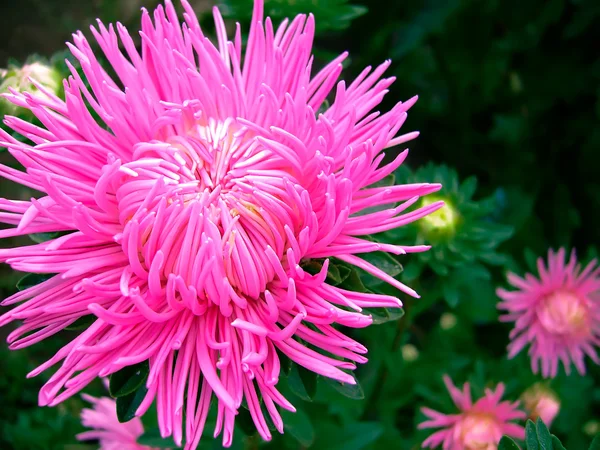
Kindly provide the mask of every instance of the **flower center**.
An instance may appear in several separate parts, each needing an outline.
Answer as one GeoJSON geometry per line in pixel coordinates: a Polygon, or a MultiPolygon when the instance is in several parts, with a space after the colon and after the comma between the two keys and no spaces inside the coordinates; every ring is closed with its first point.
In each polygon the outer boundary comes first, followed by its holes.
{"type": "Polygon", "coordinates": [[[114,161],[105,167],[106,179],[98,182],[109,193],[113,188],[118,207],[116,212],[123,230],[118,239],[130,261],[122,283],[130,289],[141,289],[144,298],[155,299],[157,304],[165,297],[173,309],[187,307],[201,315],[211,302],[220,306],[224,315],[231,312],[230,302],[244,308],[248,299],[257,299],[275,278],[287,283],[286,270],[297,265],[306,249],[307,232],[301,233],[312,218],[310,204],[306,192],[292,175],[293,171],[286,160],[268,149],[256,132],[231,119],[220,122],[183,114],[176,127],[158,132],[159,139],[135,144],[132,162],[114,161]]]}
{"type": "Polygon", "coordinates": [[[569,292],[559,291],[551,294],[543,299],[538,309],[537,314],[541,324],[548,332],[556,335],[567,336],[586,334],[590,333],[590,327],[588,309],[585,303],[577,296],[569,292]]]}
{"type": "Polygon", "coordinates": [[[459,436],[466,450],[491,450],[497,448],[496,436],[498,435],[498,424],[495,416],[485,413],[468,413],[465,417],[459,424],[459,436]]]}
{"type": "Polygon", "coordinates": [[[427,206],[433,203],[441,200],[445,201],[445,206],[425,217],[420,221],[422,229],[429,234],[446,235],[453,234],[458,223],[460,217],[459,213],[453,205],[445,199],[437,197],[428,198],[422,200],[422,206],[427,206]]]}

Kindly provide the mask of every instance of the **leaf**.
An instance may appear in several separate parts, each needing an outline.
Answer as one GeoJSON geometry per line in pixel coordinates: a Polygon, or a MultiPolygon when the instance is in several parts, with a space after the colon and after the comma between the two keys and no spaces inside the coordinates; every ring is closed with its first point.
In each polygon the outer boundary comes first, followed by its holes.
{"type": "Polygon", "coordinates": [[[22,291],[29,288],[37,285],[43,282],[48,280],[57,274],[45,274],[29,273],[22,278],[17,282],[16,287],[19,291],[22,291]]]}
{"type": "Polygon", "coordinates": [[[539,450],[539,448],[536,428],[534,422],[529,419],[526,424],[526,434],[525,441],[527,450],[539,450]]]}
{"type": "Polygon", "coordinates": [[[323,378],[326,383],[327,384],[346,397],[357,400],[360,400],[365,398],[364,392],[360,384],[354,374],[350,375],[354,378],[356,384],[343,383],[333,379],[325,377],[323,378]]]}
{"type": "Polygon", "coordinates": [[[310,259],[302,262],[301,261],[300,266],[303,270],[311,275],[316,275],[321,271],[323,264],[323,259],[310,259]]]}
{"type": "Polygon", "coordinates": [[[595,436],[590,445],[589,450],[600,450],[600,434],[599,434],[595,436]]]}
{"type": "Polygon", "coordinates": [[[247,403],[244,401],[242,404],[243,407],[239,409],[235,420],[235,424],[245,435],[250,436],[257,434],[257,429],[255,424],[248,409],[247,403]]]}
{"type": "Polygon", "coordinates": [[[380,437],[384,432],[384,426],[377,422],[362,422],[360,423],[353,423],[345,427],[341,435],[338,440],[337,438],[338,444],[334,446],[332,450],[361,450],[366,448],[380,437]]]}
{"type": "MultiPolygon", "coordinates": [[[[556,450],[566,450],[562,443],[561,442],[556,436],[552,435],[552,439],[553,449],[556,450]]],[[[600,449],[596,449],[596,450],[600,450],[600,449]]]]}
{"type": "Polygon", "coordinates": [[[284,429],[298,441],[302,446],[309,447],[312,445],[315,439],[315,431],[309,418],[303,410],[298,409],[295,413],[285,410],[280,411],[284,424],[284,429]]]}
{"type": "Polygon", "coordinates": [[[474,176],[470,176],[464,180],[461,184],[460,189],[460,194],[462,198],[461,201],[467,201],[471,200],[477,188],[477,178],[474,176]]]}
{"type": "Polygon", "coordinates": [[[296,364],[292,363],[287,379],[288,385],[291,391],[296,395],[303,400],[311,402],[316,390],[316,374],[296,364]],[[312,373],[312,376],[306,373],[306,372],[312,373]]]}
{"type": "Polygon", "coordinates": [[[384,252],[377,251],[375,252],[365,253],[362,258],[367,261],[381,270],[392,277],[395,277],[400,274],[403,270],[402,265],[393,257],[389,254],[384,252]]]}
{"type": "Polygon", "coordinates": [[[537,433],[540,450],[553,450],[552,440],[551,435],[543,421],[538,417],[536,424],[537,433]]]}
{"type": "Polygon", "coordinates": [[[172,437],[163,438],[160,434],[160,431],[156,428],[144,432],[144,434],[138,437],[137,442],[138,444],[148,446],[146,447],[171,449],[182,448],[176,445],[172,437]]]}
{"type": "Polygon", "coordinates": [[[109,393],[114,398],[124,397],[132,393],[142,386],[148,377],[149,369],[149,360],[133,365],[124,367],[110,376],[109,387],[109,393]]]}
{"type": "Polygon", "coordinates": [[[458,288],[453,280],[448,279],[442,281],[442,291],[444,298],[446,302],[451,308],[455,308],[458,305],[460,297],[460,293],[458,288]]]}
{"type": "Polygon", "coordinates": [[[404,309],[400,308],[363,308],[362,314],[371,315],[374,325],[377,325],[397,320],[403,317],[405,313],[404,309]]]}
{"type": "Polygon", "coordinates": [[[30,239],[37,243],[42,243],[56,238],[60,236],[62,232],[50,232],[48,233],[34,233],[29,235],[30,239]]]}
{"type": "Polygon", "coordinates": [[[283,353],[280,351],[278,351],[277,354],[279,358],[280,362],[280,366],[282,371],[284,375],[288,376],[294,363],[283,353]]]}
{"type": "Polygon", "coordinates": [[[339,287],[343,288],[343,289],[357,292],[366,293],[371,292],[364,284],[357,270],[353,267],[349,267],[350,272],[345,279],[340,285],[339,287]]]}
{"type": "Polygon", "coordinates": [[[122,423],[132,420],[135,416],[135,412],[139,407],[147,393],[148,390],[145,385],[141,385],[136,391],[122,397],[118,397],[116,401],[117,419],[122,423]]]}
{"type": "MultiPolygon", "coordinates": [[[[350,268],[343,265],[337,264],[334,260],[330,259],[328,269],[326,280],[327,283],[333,286],[339,286],[350,274],[350,268]]],[[[325,260],[321,258],[322,259],[312,259],[304,261],[300,264],[303,270],[312,275],[317,275],[322,269],[325,260]]]]}
{"type": "Polygon", "coordinates": [[[518,446],[515,442],[514,440],[507,436],[503,436],[499,443],[498,448],[498,450],[520,450],[518,446]]]}
{"type": "Polygon", "coordinates": [[[316,373],[305,368],[303,366],[297,365],[297,370],[299,374],[303,384],[306,392],[311,399],[315,396],[317,388],[317,375],[316,373]]]}

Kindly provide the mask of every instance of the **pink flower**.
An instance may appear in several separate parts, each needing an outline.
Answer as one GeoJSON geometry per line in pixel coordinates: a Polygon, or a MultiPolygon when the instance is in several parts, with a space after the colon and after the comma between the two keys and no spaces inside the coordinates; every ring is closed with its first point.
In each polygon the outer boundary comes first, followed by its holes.
{"type": "Polygon", "coordinates": [[[426,408],[422,408],[422,412],[430,419],[420,424],[418,429],[433,428],[441,428],[424,441],[422,447],[436,448],[441,445],[444,450],[495,450],[502,436],[506,435],[520,439],[524,439],[525,431],[522,426],[513,423],[509,421],[526,418],[525,413],[517,409],[519,402],[500,401],[504,391],[503,383],[498,384],[495,390],[486,389],[484,397],[472,403],[469,383],[464,384],[462,392],[454,386],[449,376],[444,376],[444,382],[454,402],[459,409],[461,413],[448,415],[426,408]]]}
{"type": "Polygon", "coordinates": [[[116,403],[113,399],[105,397],[97,398],[83,394],[84,399],[93,404],[93,409],[84,408],[81,412],[81,419],[84,426],[94,430],[83,432],[77,435],[77,440],[99,440],[100,446],[100,450],[153,450],[153,447],[142,445],[137,443],[137,439],[143,434],[144,430],[141,420],[137,417],[126,423],[120,423],[117,418],[116,407],[116,403]]]}
{"type": "Polygon", "coordinates": [[[548,388],[540,384],[535,384],[524,392],[521,398],[523,402],[524,408],[528,413],[528,417],[535,422],[539,417],[549,427],[559,412],[560,408],[560,402],[556,394],[548,388]]]}
{"type": "Polygon", "coordinates": [[[600,343],[600,267],[596,266],[596,260],[589,263],[585,269],[581,271],[573,251],[568,264],[565,265],[565,249],[560,249],[555,255],[550,249],[547,269],[541,257],[537,263],[540,279],[528,273],[524,279],[510,273],[507,280],[519,291],[509,291],[498,289],[497,294],[504,301],[499,304],[499,308],[508,312],[500,320],[515,322],[515,326],[510,335],[509,358],[515,357],[528,343],[532,344],[529,351],[533,373],[537,373],[541,362],[541,372],[544,377],[556,377],[559,360],[563,363],[566,373],[570,373],[571,360],[580,374],[585,374],[584,356],[587,354],[597,365],[599,361],[595,349],[600,343]]]}
{"type": "Polygon", "coordinates": [[[316,276],[304,271],[300,263],[310,258],[335,258],[359,267],[413,297],[417,293],[357,255],[380,250],[397,255],[427,250],[428,246],[406,246],[372,242],[364,236],[406,225],[442,207],[442,201],[406,213],[419,197],[440,189],[438,183],[372,187],[393,172],[407,158],[406,150],[383,166],[384,151],[417,137],[418,132],[396,136],[416,97],[382,114],[374,111],[395,79],[381,77],[391,62],[365,69],[350,85],[339,80],[344,53],[312,76],[311,48],[314,32],[314,17],[301,15],[275,29],[269,18],[263,20],[263,1],[256,1],[245,54],[239,26],[230,42],[221,16],[215,8],[216,46],[205,37],[188,2],[182,0],[185,23],[181,25],[170,0],[152,14],[143,11],[140,54],[124,26],[91,28],[116,78],[102,68],[83,34],[78,31],[69,47],[82,66],[65,83],[65,101],[40,87],[41,95],[13,92],[7,97],[16,104],[32,110],[44,127],[6,116],[6,124],[33,141],[26,145],[3,132],[0,139],[27,172],[0,165],[0,175],[45,194],[30,201],[0,200],[0,220],[17,227],[0,231],[0,237],[58,231],[68,234],[40,244],[0,250],[0,260],[21,271],[58,274],[5,300],[2,305],[21,304],[0,317],[0,326],[16,320],[24,321],[8,338],[11,350],[26,347],[53,335],[88,313],[99,319],[28,376],[35,376],[57,363],[61,365],[40,391],[39,405],[55,405],[78,392],[96,377],[105,377],[129,365],[149,360],[148,392],[135,414],[140,417],[156,399],[160,432],[180,444],[185,433],[187,449],[197,448],[214,394],[218,402],[215,436],[223,432],[223,445],[231,445],[235,417],[244,398],[261,437],[271,439],[264,410],[281,433],[284,427],[277,407],[295,411],[277,389],[280,370],[279,353],[314,372],[345,383],[356,383],[348,371],[365,362],[366,347],[343,334],[337,326],[366,327],[373,322],[364,307],[398,307],[402,303],[393,296],[348,291],[325,283],[329,260],[316,276]],[[320,114],[316,114],[333,89],[336,100],[320,114]]]}

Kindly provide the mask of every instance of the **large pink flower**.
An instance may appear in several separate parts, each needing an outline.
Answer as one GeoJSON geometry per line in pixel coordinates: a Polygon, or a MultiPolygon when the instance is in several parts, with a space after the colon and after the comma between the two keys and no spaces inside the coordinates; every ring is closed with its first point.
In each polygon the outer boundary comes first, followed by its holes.
{"type": "Polygon", "coordinates": [[[556,377],[559,361],[563,362],[566,372],[570,373],[571,360],[581,375],[585,372],[584,357],[586,353],[597,365],[599,361],[595,347],[600,345],[600,269],[594,259],[582,271],[573,252],[567,264],[565,264],[565,250],[561,249],[555,254],[550,249],[546,268],[542,258],[538,259],[539,280],[529,273],[523,279],[512,273],[508,275],[508,281],[519,291],[507,291],[499,288],[497,293],[503,301],[499,303],[499,308],[508,312],[500,318],[504,321],[515,322],[515,327],[510,334],[509,357],[515,357],[529,342],[532,368],[533,372],[537,374],[541,362],[541,372],[544,377],[556,377]]]}
{"type": "Polygon", "coordinates": [[[91,312],[98,320],[28,376],[34,376],[56,364],[62,364],[40,391],[39,405],[55,405],[79,391],[95,378],[109,375],[127,366],[149,360],[148,391],[136,414],[142,415],[156,398],[160,431],[180,444],[185,430],[187,448],[197,448],[214,393],[218,401],[217,436],[222,430],[224,446],[231,443],[235,417],[244,398],[262,438],[272,437],[262,411],[267,411],[280,433],[284,427],[277,407],[295,409],[276,389],[281,366],[278,352],[314,372],[349,384],[355,381],[346,371],[365,361],[366,348],[343,334],[336,326],[365,327],[373,322],[363,307],[400,307],[396,297],[348,291],[325,283],[328,261],[316,276],[302,270],[302,260],[334,257],[363,269],[413,297],[415,292],[356,254],[378,251],[400,254],[427,250],[427,246],[404,246],[372,242],[364,236],[398,227],[423,217],[441,206],[441,201],[406,213],[420,196],[439,190],[438,184],[374,186],[404,162],[406,151],[384,166],[384,151],[414,138],[417,132],[396,136],[416,97],[383,114],[374,111],[394,79],[380,79],[390,62],[365,70],[350,85],[339,81],[344,53],[312,76],[314,17],[301,15],[275,29],[270,19],[263,20],[263,1],[256,1],[245,54],[239,26],[232,41],[228,41],[223,20],[215,8],[216,46],[205,37],[189,4],[183,0],[185,24],[181,24],[170,0],[152,14],[143,11],[140,54],[124,26],[91,28],[116,78],[102,68],[82,32],[68,46],[81,65],[65,83],[65,101],[38,87],[43,94],[13,93],[9,100],[34,112],[43,128],[8,116],[4,122],[33,142],[25,145],[2,132],[2,141],[27,172],[0,165],[1,175],[45,194],[30,201],[0,200],[0,220],[17,227],[0,231],[0,237],[61,231],[69,234],[41,244],[0,250],[0,259],[20,271],[58,274],[3,301],[4,306],[24,302],[0,318],[0,326],[15,320],[24,321],[7,339],[14,350],[46,339],[91,312]],[[333,89],[336,98],[325,110],[324,101],[333,89]]]}
{"type": "Polygon", "coordinates": [[[83,426],[93,429],[81,433],[77,435],[77,439],[84,441],[87,440],[98,440],[100,444],[100,450],[153,450],[153,448],[148,446],[142,445],[137,443],[137,439],[143,434],[144,430],[141,420],[137,417],[126,423],[120,423],[117,418],[116,407],[116,403],[113,399],[104,397],[98,398],[83,394],[84,399],[91,403],[93,407],[92,409],[84,408],[81,412],[81,418],[83,426]]]}
{"type": "Polygon", "coordinates": [[[422,412],[430,419],[420,424],[418,429],[433,428],[441,428],[424,441],[422,447],[436,448],[441,445],[444,450],[495,450],[502,436],[506,435],[520,439],[524,439],[525,431],[522,426],[509,421],[526,418],[526,414],[517,409],[519,402],[500,401],[504,392],[504,386],[501,382],[494,391],[486,388],[485,395],[474,403],[472,402],[469,383],[464,384],[462,391],[455,387],[448,376],[444,376],[444,382],[454,402],[461,412],[457,414],[445,414],[426,408],[422,408],[422,412]]]}

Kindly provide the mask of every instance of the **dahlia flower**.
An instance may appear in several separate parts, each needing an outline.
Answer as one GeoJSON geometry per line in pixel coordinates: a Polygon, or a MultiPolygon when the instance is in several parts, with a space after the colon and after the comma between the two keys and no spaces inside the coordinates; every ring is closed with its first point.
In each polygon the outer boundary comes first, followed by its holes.
{"type": "Polygon", "coordinates": [[[528,418],[534,421],[536,421],[539,417],[549,428],[559,412],[560,408],[560,401],[556,394],[547,387],[539,383],[529,388],[522,394],[521,399],[525,409],[528,413],[528,418]]]}
{"type": "Polygon", "coordinates": [[[560,359],[568,375],[572,361],[579,373],[585,374],[584,356],[588,355],[597,365],[599,361],[595,347],[600,344],[600,268],[594,259],[582,270],[573,251],[569,260],[565,265],[565,250],[561,249],[556,253],[549,249],[547,267],[541,257],[537,262],[539,279],[528,273],[524,279],[512,273],[508,273],[508,281],[518,291],[508,291],[501,288],[496,291],[502,300],[497,307],[507,312],[499,319],[506,322],[515,322],[515,328],[510,332],[509,358],[514,357],[529,343],[532,371],[537,374],[541,364],[541,372],[544,377],[556,377],[560,359]]]}
{"type": "Polygon", "coordinates": [[[100,450],[153,450],[153,447],[142,445],[137,443],[137,439],[143,434],[144,430],[141,420],[137,417],[126,423],[120,423],[117,418],[116,408],[116,404],[115,400],[106,397],[98,398],[83,394],[84,399],[93,405],[93,409],[85,408],[81,411],[81,418],[83,426],[93,429],[81,433],[77,435],[77,439],[82,441],[91,440],[98,440],[100,445],[100,450]]]}
{"type": "Polygon", "coordinates": [[[396,228],[423,217],[443,206],[440,202],[407,211],[422,196],[438,190],[441,185],[424,183],[380,187],[372,185],[392,173],[407,158],[406,150],[384,165],[384,151],[416,137],[417,133],[397,134],[416,98],[400,103],[386,113],[373,112],[395,79],[381,77],[390,62],[363,71],[352,83],[338,82],[345,52],[312,76],[311,48],[314,31],[314,17],[301,15],[275,28],[270,19],[263,19],[263,1],[256,1],[245,53],[239,25],[231,42],[218,9],[214,10],[217,44],[206,38],[188,1],[182,0],[185,21],[182,25],[170,0],[151,14],[144,9],[141,28],[141,53],[122,24],[90,28],[115,76],[103,69],[82,32],[75,33],[69,48],[81,65],[64,84],[64,101],[39,85],[40,94],[13,92],[7,97],[17,105],[30,109],[44,126],[39,127],[13,117],[5,117],[6,124],[32,141],[26,145],[2,132],[1,141],[27,171],[0,166],[1,175],[44,194],[29,201],[0,200],[0,220],[17,227],[0,230],[0,237],[58,232],[63,235],[35,245],[0,250],[0,260],[21,271],[55,275],[4,300],[3,305],[22,303],[0,317],[0,325],[23,320],[7,339],[12,350],[39,342],[90,314],[97,320],[28,376],[32,377],[57,364],[61,364],[39,393],[39,405],[55,405],[83,389],[92,380],[147,361],[150,369],[135,414],[140,417],[156,399],[159,432],[192,450],[198,446],[213,397],[217,398],[216,436],[222,433],[224,446],[231,445],[236,413],[244,400],[261,437],[271,439],[266,413],[280,433],[284,426],[277,407],[294,411],[293,405],[277,391],[281,355],[316,373],[344,383],[356,383],[348,371],[365,362],[366,347],[343,334],[338,325],[357,328],[371,325],[372,318],[363,307],[401,307],[397,297],[345,290],[325,282],[331,256],[364,270],[411,296],[418,294],[359,255],[381,250],[396,255],[427,250],[425,245],[407,246],[374,242],[364,236],[396,228]],[[305,272],[300,264],[311,258],[326,258],[320,273],[305,272]],[[336,91],[330,107],[323,107],[327,95],[336,91]]]}
{"type": "Polygon", "coordinates": [[[433,428],[441,428],[425,440],[422,445],[423,448],[435,448],[441,445],[444,450],[495,450],[503,435],[523,439],[525,435],[525,431],[523,427],[509,421],[526,418],[525,413],[517,409],[519,402],[500,401],[504,391],[503,383],[498,384],[495,390],[485,389],[485,395],[474,403],[472,402],[469,383],[464,384],[462,391],[455,387],[448,376],[444,376],[444,382],[455,404],[461,411],[457,414],[444,414],[428,408],[422,408],[422,412],[429,419],[418,425],[418,429],[433,428]]]}

